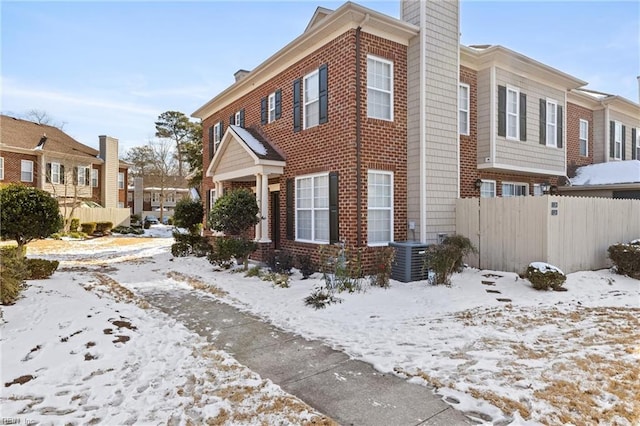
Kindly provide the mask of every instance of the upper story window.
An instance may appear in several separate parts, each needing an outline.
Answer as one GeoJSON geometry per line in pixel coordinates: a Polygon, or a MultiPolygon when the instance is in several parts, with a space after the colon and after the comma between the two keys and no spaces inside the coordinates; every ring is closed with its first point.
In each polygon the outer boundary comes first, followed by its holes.
{"type": "Polygon", "coordinates": [[[633,154],[632,159],[635,159],[640,160],[640,128],[635,128],[633,132],[633,147],[632,145],[633,150],[633,154]]]}
{"type": "Polygon", "coordinates": [[[392,121],[393,117],[393,62],[373,56],[367,55],[367,117],[392,121]]]}
{"type": "Polygon", "coordinates": [[[546,145],[548,146],[557,147],[557,122],[558,118],[557,111],[557,103],[552,100],[546,100],[546,145]]]}
{"type": "Polygon", "coordinates": [[[271,93],[268,97],[268,122],[270,123],[276,120],[276,96],[275,92],[271,93]]]}
{"type": "Polygon", "coordinates": [[[0,157],[0,180],[4,180],[4,157],[0,157]]]}
{"type": "MultiPolygon", "coordinates": [[[[328,66],[324,64],[317,69],[303,78],[296,79],[293,84],[293,122],[294,132],[296,132],[328,122],[328,66]]],[[[275,111],[276,120],[279,116],[279,107],[280,89],[275,94],[275,111]]],[[[267,98],[263,98],[263,107],[262,121],[265,125],[267,121],[267,98]]]]}
{"type": "Polygon", "coordinates": [[[317,175],[298,177],[295,181],[295,220],[296,240],[303,241],[325,243],[329,243],[329,175],[325,173],[317,175]]]}
{"type": "Polygon", "coordinates": [[[234,116],[234,124],[238,126],[242,126],[241,113],[240,111],[237,111],[234,116]]]}
{"type": "Polygon", "coordinates": [[[175,201],[175,195],[173,192],[169,192],[166,194],[165,201],[169,203],[174,203],[175,201]]]}
{"type": "Polygon", "coordinates": [[[496,184],[495,180],[482,180],[482,182],[480,190],[480,197],[483,198],[492,198],[496,196],[496,184]]]}
{"type": "Polygon", "coordinates": [[[34,165],[33,161],[29,160],[21,160],[21,181],[24,182],[33,182],[33,165],[34,165]]]}
{"type": "Polygon", "coordinates": [[[216,152],[222,139],[222,124],[223,123],[219,122],[215,124],[213,132],[213,152],[216,152]]]}
{"type": "Polygon", "coordinates": [[[93,169],[92,167],[91,172],[91,186],[95,188],[98,187],[99,183],[99,173],[98,169],[93,169]]]}
{"type": "Polygon", "coordinates": [[[579,156],[588,156],[588,134],[589,124],[587,120],[579,119],[579,156]]]}
{"type": "Polygon", "coordinates": [[[459,86],[459,99],[458,103],[459,111],[459,135],[469,135],[469,121],[470,87],[468,84],[460,83],[459,86]]]}
{"type": "Polygon", "coordinates": [[[515,183],[503,182],[502,187],[502,197],[526,196],[528,195],[528,184],[524,183],[515,183]]]}
{"type": "Polygon", "coordinates": [[[89,184],[89,168],[85,166],[80,166],[76,168],[77,172],[77,185],[80,186],[85,186],[89,184]]]}
{"type": "Polygon", "coordinates": [[[154,203],[159,203],[161,198],[161,196],[160,192],[152,192],[151,197],[151,202],[154,203]]]}
{"type": "Polygon", "coordinates": [[[614,159],[622,159],[623,145],[623,126],[621,122],[616,121],[614,128],[614,159]]]}
{"type": "MultiPolygon", "coordinates": [[[[279,89],[271,93],[268,96],[261,99],[261,124],[265,125],[265,124],[273,122],[277,120],[281,117],[281,89],[279,89]]],[[[295,92],[296,86],[294,83],[294,97],[300,98],[300,94],[295,92]]],[[[294,99],[294,112],[296,108],[294,99]]],[[[299,100],[297,108],[299,109],[299,100]]],[[[295,81],[299,83],[299,79],[295,81]]]]}
{"type": "Polygon", "coordinates": [[[306,76],[305,76],[303,84],[304,88],[304,129],[313,127],[319,124],[319,73],[317,70],[306,76]]]}
{"type": "Polygon", "coordinates": [[[368,245],[386,245],[393,240],[393,172],[368,170],[368,212],[367,210],[368,245]]]}
{"type": "Polygon", "coordinates": [[[118,189],[125,189],[125,175],[123,172],[119,172],[118,175],[118,189]]]}
{"type": "Polygon", "coordinates": [[[519,139],[519,95],[519,91],[510,87],[507,87],[506,116],[506,134],[507,138],[515,139],[519,139]]]}

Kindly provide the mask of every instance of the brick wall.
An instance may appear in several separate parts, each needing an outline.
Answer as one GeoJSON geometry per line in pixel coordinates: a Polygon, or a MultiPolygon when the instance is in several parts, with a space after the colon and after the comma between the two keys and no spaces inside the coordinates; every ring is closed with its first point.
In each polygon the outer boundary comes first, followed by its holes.
{"type": "MultiPolygon", "coordinates": [[[[294,253],[316,254],[318,244],[297,243],[286,239],[286,180],[298,176],[321,172],[339,172],[339,197],[340,239],[353,247],[357,241],[356,210],[356,115],[355,30],[350,30],[326,44],[252,92],[203,120],[203,166],[206,171],[209,164],[208,128],[221,120],[227,129],[230,115],[243,108],[245,112],[245,127],[257,126],[270,142],[287,159],[284,173],[280,178],[280,234],[281,248],[294,253]],[[328,64],[328,122],[299,132],[293,132],[293,81],[318,69],[321,64],[328,64]],[[282,90],[282,118],[263,126],[260,125],[260,100],[278,89],[282,90]]],[[[361,242],[366,246],[367,174],[368,168],[394,171],[394,240],[406,240],[406,47],[396,43],[363,32],[361,39],[361,94],[362,98],[361,157],[362,194],[361,205],[361,242]],[[367,119],[366,57],[368,53],[394,61],[394,122],[367,119]]],[[[203,184],[204,194],[213,186],[211,179],[205,178],[203,184]]],[[[370,262],[370,255],[364,261],[370,262]]]]}
{"type": "Polygon", "coordinates": [[[37,187],[38,177],[38,157],[34,155],[25,154],[6,151],[1,151],[0,156],[4,158],[4,179],[0,182],[7,183],[23,183],[24,185],[37,187]],[[33,161],[33,182],[21,182],[21,160],[28,160],[33,161]]]}
{"type": "Polygon", "coordinates": [[[567,172],[571,178],[574,174],[577,167],[593,163],[594,131],[593,111],[575,104],[567,102],[566,126],[567,152],[567,172]],[[579,127],[580,119],[588,121],[588,156],[580,156],[579,127]]]}

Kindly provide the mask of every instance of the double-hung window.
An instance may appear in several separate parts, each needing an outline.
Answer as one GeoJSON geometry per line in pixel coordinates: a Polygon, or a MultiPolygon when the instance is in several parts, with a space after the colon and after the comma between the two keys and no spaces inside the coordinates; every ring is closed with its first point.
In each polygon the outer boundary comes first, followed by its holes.
{"type": "Polygon", "coordinates": [[[99,173],[98,169],[93,169],[92,167],[91,172],[91,187],[95,188],[98,187],[99,181],[99,173]]]}
{"type": "Polygon", "coordinates": [[[311,176],[297,177],[295,183],[295,218],[296,240],[303,241],[323,243],[329,243],[329,178],[328,174],[320,174],[311,176]]]}
{"type": "Polygon", "coordinates": [[[616,121],[614,128],[614,159],[622,159],[622,144],[623,146],[622,137],[622,123],[616,121]]]}
{"type": "Polygon", "coordinates": [[[0,157],[0,180],[4,180],[4,157],[0,157]]]}
{"type": "Polygon", "coordinates": [[[524,183],[508,183],[506,182],[502,184],[502,197],[528,196],[528,185],[524,183]]]}
{"type": "Polygon", "coordinates": [[[368,233],[368,246],[385,245],[393,240],[393,175],[391,172],[370,170],[368,173],[368,219],[367,223],[368,233]]]}
{"type": "Polygon", "coordinates": [[[21,160],[21,181],[24,182],[33,182],[33,169],[34,165],[33,161],[29,160],[21,160]]]}
{"type": "Polygon", "coordinates": [[[480,197],[483,198],[492,198],[496,196],[496,182],[493,180],[482,180],[482,183],[480,189],[480,197]]]}
{"type": "Polygon", "coordinates": [[[118,189],[125,189],[125,175],[123,172],[119,172],[118,175],[118,189]]]}
{"type": "Polygon", "coordinates": [[[276,119],[276,93],[274,92],[268,96],[268,122],[270,123],[275,121],[276,119]]]}
{"type": "Polygon", "coordinates": [[[222,137],[222,124],[223,123],[219,122],[215,124],[213,132],[214,140],[214,144],[213,149],[214,147],[214,152],[216,152],[220,144],[222,137]]]}
{"type": "Polygon", "coordinates": [[[175,201],[175,193],[171,192],[167,192],[165,201],[168,203],[174,203],[175,201]]]}
{"type": "Polygon", "coordinates": [[[579,156],[588,156],[588,134],[589,124],[587,120],[579,119],[579,156]]]}
{"type": "Polygon", "coordinates": [[[49,175],[50,183],[55,184],[60,184],[61,182],[61,167],[60,163],[59,163],[54,162],[50,163],[50,168],[49,175]]]}
{"type": "Polygon", "coordinates": [[[519,90],[507,86],[506,95],[506,137],[510,139],[519,139],[519,113],[520,115],[519,106],[519,90]]]}
{"type": "Polygon", "coordinates": [[[459,102],[458,106],[459,110],[459,135],[469,135],[469,112],[470,86],[461,82],[459,85],[459,102]]]}
{"type": "Polygon", "coordinates": [[[152,192],[151,202],[154,203],[159,203],[160,201],[161,196],[160,192],[152,192]]]}
{"type": "Polygon", "coordinates": [[[550,100],[546,100],[546,146],[557,147],[557,117],[558,119],[557,110],[557,102],[550,100]]]}
{"type": "Polygon", "coordinates": [[[241,113],[242,112],[238,111],[234,114],[234,124],[237,126],[242,126],[243,124],[241,118],[241,113]]]}
{"type": "Polygon", "coordinates": [[[319,93],[319,71],[317,70],[304,77],[304,129],[316,126],[319,124],[319,114],[320,110],[319,93]]]}
{"type": "Polygon", "coordinates": [[[391,121],[393,120],[393,62],[384,59],[369,55],[367,58],[367,117],[391,121]]]}
{"type": "Polygon", "coordinates": [[[85,186],[88,184],[88,180],[87,176],[89,172],[88,167],[82,166],[78,166],[77,169],[77,185],[80,186],[85,186]]]}
{"type": "Polygon", "coordinates": [[[631,157],[634,158],[638,160],[640,160],[640,128],[636,128],[635,131],[635,141],[631,141],[633,142],[633,147],[635,154],[636,155],[631,157]]]}

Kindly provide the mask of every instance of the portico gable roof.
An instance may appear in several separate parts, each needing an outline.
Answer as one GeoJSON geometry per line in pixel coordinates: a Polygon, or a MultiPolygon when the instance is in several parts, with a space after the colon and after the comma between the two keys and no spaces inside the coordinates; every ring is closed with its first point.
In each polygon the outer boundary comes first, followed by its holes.
{"type": "Polygon", "coordinates": [[[271,144],[254,129],[247,129],[234,125],[230,125],[224,134],[217,150],[206,172],[206,177],[211,177],[213,181],[226,181],[230,180],[241,181],[249,181],[254,180],[257,174],[282,174],[286,163],[282,155],[275,150],[271,144]]]}

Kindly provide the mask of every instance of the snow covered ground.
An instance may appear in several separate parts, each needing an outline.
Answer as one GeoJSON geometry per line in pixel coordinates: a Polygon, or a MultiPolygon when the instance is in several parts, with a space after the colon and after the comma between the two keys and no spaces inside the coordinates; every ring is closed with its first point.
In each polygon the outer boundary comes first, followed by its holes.
{"type": "MultiPolygon", "coordinates": [[[[276,287],[256,277],[248,278],[241,272],[217,271],[203,258],[172,258],[168,249],[173,240],[162,237],[165,227],[153,226],[157,239],[104,238],[77,242],[46,242],[29,245],[29,256],[62,260],[60,270],[50,280],[34,281],[17,305],[3,308],[6,324],[2,325],[2,383],[27,375],[36,376],[31,382],[2,388],[3,416],[88,422],[93,418],[110,423],[200,420],[236,413],[256,413],[258,401],[266,395],[285,395],[279,388],[237,364],[224,353],[209,347],[170,318],[145,307],[135,292],[152,287],[165,289],[195,287],[243,310],[249,311],[280,327],[308,337],[320,339],[358,359],[366,360],[383,372],[393,371],[418,383],[430,383],[446,401],[488,424],[603,424],[638,425],[640,418],[640,281],[603,271],[570,273],[565,286],[568,292],[538,292],[514,273],[468,270],[453,277],[451,286],[429,286],[425,281],[406,284],[393,281],[390,289],[367,287],[360,293],[338,295],[343,302],[317,311],[304,305],[303,299],[322,283],[320,273],[304,281],[296,271],[288,288],[276,287]],[[221,386],[247,386],[247,382],[255,389],[239,409],[219,390],[221,386]],[[220,365],[235,365],[231,374],[225,376],[220,365]]],[[[253,417],[253,422],[300,423],[314,415],[298,402],[288,404],[278,418],[253,417]]]]}

